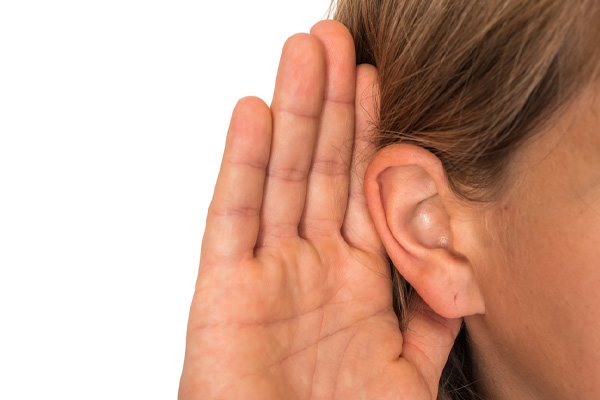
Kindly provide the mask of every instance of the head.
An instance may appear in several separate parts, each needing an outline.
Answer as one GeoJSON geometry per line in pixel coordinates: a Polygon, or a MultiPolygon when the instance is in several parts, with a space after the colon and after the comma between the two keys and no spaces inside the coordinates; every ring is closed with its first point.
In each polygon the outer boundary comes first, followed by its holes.
{"type": "MultiPolygon", "coordinates": [[[[478,398],[469,390],[487,398],[600,399],[600,177],[600,23],[600,3],[596,0],[492,0],[483,2],[439,0],[337,0],[335,18],[347,26],[355,39],[358,63],[371,63],[378,68],[377,111],[373,121],[379,151],[373,157],[365,179],[365,190],[373,218],[391,260],[401,289],[405,280],[440,316],[465,318],[465,329],[454,351],[468,361],[448,368],[453,377],[442,379],[441,398],[478,398]],[[451,389],[469,384],[466,390],[451,389]]],[[[399,300],[408,295],[399,291],[399,300]]]]}

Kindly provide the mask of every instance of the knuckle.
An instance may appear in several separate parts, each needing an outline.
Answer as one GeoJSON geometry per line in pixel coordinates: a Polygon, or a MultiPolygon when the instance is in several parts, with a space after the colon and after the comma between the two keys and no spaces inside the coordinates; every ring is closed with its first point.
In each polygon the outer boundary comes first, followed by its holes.
{"type": "Polygon", "coordinates": [[[303,182],[307,177],[307,171],[300,169],[292,167],[288,168],[282,167],[276,168],[269,168],[267,172],[267,178],[270,179],[280,180],[288,182],[303,182]]]}
{"type": "Polygon", "coordinates": [[[347,165],[341,161],[331,160],[318,159],[314,160],[311,166],[311,172],[329,176],[342,176],[348,174],[348,165],[347,165]]]}
{"type": "Polygon", "coordinates": [[[260,230],[260,236],[259,241],[263,246],[267,246],[271,244],[273,239],[277,240],[284,239],[288,239],[297,237],[298,233],[298,226],[294,224],[290,223],[271,223],[269,224],[262,224],[260,230]]]}
{"type": "Polygon", "coordinates": [[[250,218],[254,218],[259,216],[259,209],[255,207],[249,206],[244,206],[240,205],[236,206],[229,205],[222,207],[214,206],[210,206],[208,212],[210,216],[223,217],[231,217],[250,218]]]}
{"type": "Polygon", "coordinates": [[[260,172],[265,172],[268,162],[269,161],[263,160],[239,159],[233,158],[228,158],[225,162],[233,167],[240,167],[259,171],[260,172]]]}
{"type": "Polygon", "coordinates": [[[315,126],[318,122],[320,118],[320,112],[313,111],[311,112],[305,110],[289,108],[278,108],[273,108],[274,119],[278,122],[285,121],[292,124],[306,128],[311,128],[315,126]]]}

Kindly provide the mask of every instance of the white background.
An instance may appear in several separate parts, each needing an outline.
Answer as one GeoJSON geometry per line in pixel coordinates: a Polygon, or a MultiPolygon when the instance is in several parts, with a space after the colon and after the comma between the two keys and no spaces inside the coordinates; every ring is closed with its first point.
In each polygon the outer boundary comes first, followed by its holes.
{"type": "Polygon", "coordinates": [[[305,31],[326,15],[329,0],[196,0],[12,1],[0,2],[0,399],[175,399],[183,360],[188,307],[193,293],[206,212],[217,173],[231,110],[240,96],[257,95],[270,104],[281,46],[290,34],[305,31]]]}

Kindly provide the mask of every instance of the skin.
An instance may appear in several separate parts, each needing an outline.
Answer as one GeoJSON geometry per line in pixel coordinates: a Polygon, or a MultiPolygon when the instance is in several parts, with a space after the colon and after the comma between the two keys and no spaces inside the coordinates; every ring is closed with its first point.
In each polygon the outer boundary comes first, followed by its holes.
{"type": "Polygon", "coordinates": [[[389,265],[368,211],[361,183],[370,149],[368,120],[373,110],[372,90],[377,71],[371,66],[355,66],[354,46],[349,32],[338,22],[324,21],[314,26],[310,34],[293,35],[284,46],[271,108],[255,97],[240,100],[232,115],[223,161],[208,215],[195,294],[190,311],[185,361],[179,391],[179,399],[351,399],[358,398],[397,399],[435,399],[440,374],[461,322],[437,317],[423,304],[416,302],[408,332],[402,336],[393,310],[389,265]]]}
{"type": "Polygon", "coordinates": [[[555,124],[522,147],[511,164],[511,185],[499,201],[484,207],[463,204],[449,191],[438,163],[420,150],[407,147],[388,148],[371,158],[369,121],[374,112],[376,69],[371,66],[356,66],[352,39],[346,29],[334,21],[321,21],[309,33],[292,36],[284,46],[271,107],[256,98],[240,99],[233,113],[221,169],[208,215],[196,288],[190,312],[185,359],[179,391],[179,399],[270,398],[301,399],[436,399],[439,377],[462,320],[438,316],[424,302],[440,304],[434,308],[444,316],[463,316],[472,339],[479,387],[488,399],[600,399],[600,296],[596,290],[600,283],[600,164],[600,87],[590,87],[555,124]],[[397,160],[407,160],[425,173],[409,174],[412,179],[431,179],[434,191],[413,194],[438,197],[442,232],[451,229],[442,248],[416,224],[394,226],[405,214],[378,202],[383,198],[411,210],[409,191],[398,197],[396,173],[404,173],[397,160]],[[410,268],[410,248],[417,249],[426,272],[442,264],[441,272],[419,277],[416,272],[413,284],[425,297],[413,299],[407,331],[401,334],[393,309],[387,255],[401,254],[407,262],[394,264],[410,268]],[[362,190],[368,167],[376,177],[377,189],[362,190]],[[440,275],[449,287],[438,286],[432,277],[440,275]],[[379,171],[387,171],[391,185],[379,171]]]}
{"type": "Polygon", "coordinates": [[[596,399],[600,398],[600,270],[600,103],[600,84],[593,84],[574,102],[553,127],[535,136],[519,151],[511,169],[512,183],[503,199],[485,213],[481,224],[469,227],[457,223],[456,229],[472,229],[480,240],[465,241],[459,250],[470,255],[485,297],[486,314],[465,318],[475,346],[482,385],[490,399],[596,399]]]}

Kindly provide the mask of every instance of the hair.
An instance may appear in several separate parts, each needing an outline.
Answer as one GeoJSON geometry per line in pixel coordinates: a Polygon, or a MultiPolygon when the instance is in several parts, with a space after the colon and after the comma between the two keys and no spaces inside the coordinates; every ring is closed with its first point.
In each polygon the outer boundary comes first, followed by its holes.
{"type": "MultiPolygon", "coordinates": [[[[357,64],[368,63],[378,67],[379,98],[372,126],[376,131],[376,149],[398,142],[415,144],[428,150],[440,159],[450,186],[459,198],[467,202],[488,203],[499,197],[507,183],[507,169],[517,150],[524,141],[553,123],[570,102],[587,85],[599,77],[600,3],[596,0],[485,0],[337,0],[333,18],[343,23],[352,34],[355,44],[357,64]]],[[[473,364],[467,331],[463,328],[454,345],[440,382],[438,399],[479,399],[473,373],[473,364]]],[[[406,326],[406,305],[412,289],[391,265],[395,307],[401,327],[406,326]]]]}

